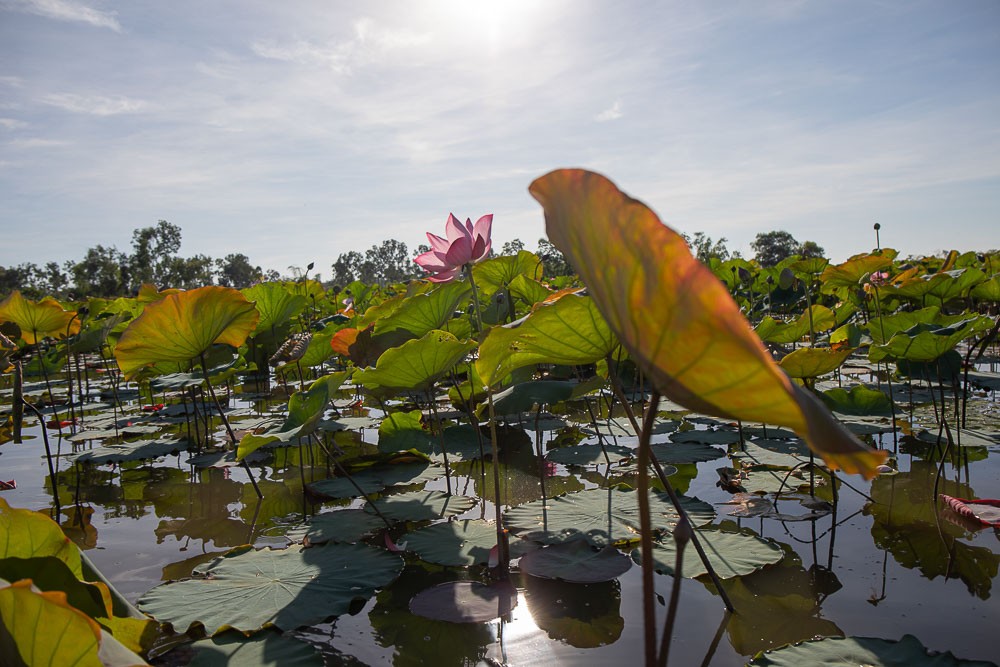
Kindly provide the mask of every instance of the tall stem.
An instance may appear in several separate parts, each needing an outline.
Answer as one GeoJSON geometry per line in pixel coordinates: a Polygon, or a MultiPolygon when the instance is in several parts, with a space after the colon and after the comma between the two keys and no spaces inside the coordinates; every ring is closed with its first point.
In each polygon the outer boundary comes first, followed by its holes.
{"type": "Polygon", "coordinates": [[[654,390],[644,418],[639,442],[638,461],[638,482],[637,486],[640,526],[642,573],[642,602],[644,625],[644,646],[645,664],[650,667],[657,663],[657,655],[655,613],[654,565],[653,554],[652,531],[650,513],[648,471],[651,433],[660,398],[659,394],[654,390]]]}

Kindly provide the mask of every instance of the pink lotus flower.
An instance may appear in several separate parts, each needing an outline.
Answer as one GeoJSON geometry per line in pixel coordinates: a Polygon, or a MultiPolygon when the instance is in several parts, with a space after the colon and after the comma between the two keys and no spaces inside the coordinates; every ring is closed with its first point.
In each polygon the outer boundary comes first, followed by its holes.
{"type": "Polygon", "coordinates": [[[446,239],[428,232],[427,236],[432,249],[416,257],[414,261],[430,274],[427,278],[433,282],[445,282],[455,278],[466,265],[476,263],[487,257],[491,249],[491,230],[493,214],[484,215],[473,225],[469,218],[464,225],[450,213],[446,226],[446,239]]]}

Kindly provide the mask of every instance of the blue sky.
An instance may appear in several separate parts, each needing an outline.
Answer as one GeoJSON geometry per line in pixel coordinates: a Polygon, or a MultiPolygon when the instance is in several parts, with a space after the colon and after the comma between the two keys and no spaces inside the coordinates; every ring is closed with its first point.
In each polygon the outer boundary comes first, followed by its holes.
{"type": "Polygon", "coordinates": [[[556,167],[581,166],[602,172],[680,231],[703,231],[747,252],[755,233],[779,228],[820,244],[837,260],[872,247],[872,223],[882,224],[882,242],[907,254],[1000,247],[1000,7],[995,0],[948,2],[606,2],[546,0],[343,2],[0,0],[0,220],[4,234],[0,265],[79,258],[96,243],[128,249],[132,230],[165,219],[183,228],[182,255],[246,252],[256,264],[281,270],[314,262],[326,275],[336,255],[396,237],[414,248],[426,230],[441,232],[449,211],[463,218],[494,212],[494,243],[520,237],[531,250],[544,231],[541,209],[526,192],[530,181],[556,167]]]}

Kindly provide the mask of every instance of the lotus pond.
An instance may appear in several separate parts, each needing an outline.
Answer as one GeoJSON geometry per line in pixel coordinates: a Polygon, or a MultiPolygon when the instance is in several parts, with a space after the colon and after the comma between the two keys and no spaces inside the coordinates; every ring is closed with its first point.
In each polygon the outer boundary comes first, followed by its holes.
{"type": "Polygon", "coordinates": [[[993,591],[1000,559],[997,507],[970,501],[1000,497],[1000,416],[996,305],[1000,300],[1000,257],[970,253],[903,261],[884,248],[837,264],[798,256],[766,269],[740,259],[701,265],[673,240],[651,213],[594,179],[580,191],[558,174],[531,187],[546,211],[549,235],[581,272],[579,277],[549,283],[532,253],[490,259],[487,224],[448,281],[326,289],[311,281],[266,283],[241,291],[213,286],[181,293],[147,288],[137,297],[76,304],[27,301],[15,293],[0,304],[6,372],[0,390],[5,422],[0,438],[0,505],[0,654],[12,664],[67,664],[65,650],[100,651],[96,664],[341,664],[608,664],[624,660],[693,665],[990,665],[998,654],[992,632],[1000,615],[993,591]],[[622,218],[643,233],[610,244],[605,237],[622,218]],[[75,647],[60,646],[48,629],[63,622],[75,647]]]}

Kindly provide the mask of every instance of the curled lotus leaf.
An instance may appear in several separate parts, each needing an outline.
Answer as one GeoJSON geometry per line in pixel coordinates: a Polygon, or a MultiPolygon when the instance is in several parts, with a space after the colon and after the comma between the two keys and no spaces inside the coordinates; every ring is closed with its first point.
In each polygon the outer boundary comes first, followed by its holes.
{"type": "Polygon", "coordinates": [[[481,345],[476,368],[486,386],[495,386],[514,370],[538,363],[573,365],[592,363],[605,358],[618,347],[618,343],[595,302],[587,296],[571,293],[537,306],[529,315],[508,325],[492,328],[481,345]]]}
{"type": "Polygon", "coordinates": [[[882,249],[881,251],[869,254],[855,255],[843,263],[838,265],[826,267],[820,278],[824,285],[830,287],[856,287],[864,276],[883,269],[890,266],[896,254],[896,250],[888,249],[882,249]]]}
{"type": "Polygon", "coordinates": [[[646,205],[622,193],[611,181],[596,173],[572,169],[555,171],[534,181],[528,190],[544,207],[548,236],[578,271],[606,321],[637,364],[646,371],[662,394],[689,409],[725,418],[782,425],[797,431],[830,466],[871,477],[888,454],[868,448],[834,418],[818,399],[794,383],[781,371],[741,313],[725,286],[714,277],[712,271],[692,256],[682,237],[664,225],[646,205]]]}
{"type": "Polygon", "coordinates": [[[354,381],[379,394],[391,394],[396,392],[426,389],[463,359],[476,345],[475,341],[462,341],[446,331],[432,330],[419,339],[411,340],[398,347],[387,350],[379,358],[374,368],[363,369],[355,373],[354,381]]]}
{"type": "Polygon", "coordinates": [[[797,349],[783,358],[779,365],[792,378],[816,378],[832,372],[841,366],[846,359],[854,352],[853,348],[836,349],[830,348],[807,347],[797,349]]]}
{"type": "Polygon", "coordinates": [[[123,333],[115,348],[115,356],[123,373],[131,379],[143,368],[161,362],[187,362],[197,357],[217,343],[239,348],[257,325],[259,315],[254,306],[238,290],[217,286],[207,286],[188,291],[176,293],[148,305],[141,315],[133,321],[123,333]]]}
{"type": "Polygon", "coordinates": [[[76,315],[76,311],[68,311],[55,299],[48,297],[36,302],[23,297],[19,291],[15,290],[0,304],[0,322],[13,322],[20,328],[22,337],[27,344],[34,344],[44,337],[60,338],[78,333],[80,329],[80,322],[76,315]]]}

